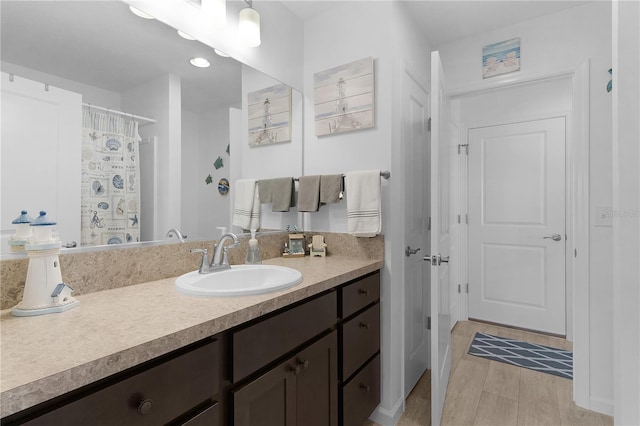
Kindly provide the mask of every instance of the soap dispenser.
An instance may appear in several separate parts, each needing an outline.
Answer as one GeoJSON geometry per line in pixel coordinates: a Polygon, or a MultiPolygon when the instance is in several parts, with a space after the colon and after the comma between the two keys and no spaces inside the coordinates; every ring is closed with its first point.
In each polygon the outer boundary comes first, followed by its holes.
{"type": "Polygon", "coordinates": [[[245,264],[261,264],[261,255],[257,240],[255,237],[256,230],[251,228],[251,237],[249,241],[249,246],[246,257],[245,264]]]}

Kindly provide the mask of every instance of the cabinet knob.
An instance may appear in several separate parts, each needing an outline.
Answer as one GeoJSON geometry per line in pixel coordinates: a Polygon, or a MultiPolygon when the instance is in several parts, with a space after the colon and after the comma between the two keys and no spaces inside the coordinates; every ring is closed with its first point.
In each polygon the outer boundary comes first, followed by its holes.
{"type": "Polygon", "coordinates": [[[359,294],[367,296],[369,294],[369,290],[365,289],[359,289],[358,292],[359,294]]]}
{"type": "Polygon", "coordinates": [[[360,384],[360,388],[366,392],[368,393],[370,390],[370,386],[364,384],[360,384]]]}
{"type": "Polygon", "coordinates": [[[148,414],[151,410],[152,409],[153,401],[150,399],[146,399],[139,402],[138,407],[138,412],[140,415],[144,415],[148,414]]]}
{"type": "Polygon", "coordinates": [[[369,323],[364,322],[360,322],[359,325],[360,328],[369,329],[369,323]]]}
{"type": "Polygon", "coordinates": [[[309,361],[307,360],[298,359],[297,362],[298,366],[306,369],[309,365],[309,361]]]}
{"type": "Polygon", "coordinates": [[[300,373],[301,369],[301,365],[299,364],[294,367],[289,367],[289,372],[290,372],[297,376],[300,373]]]}

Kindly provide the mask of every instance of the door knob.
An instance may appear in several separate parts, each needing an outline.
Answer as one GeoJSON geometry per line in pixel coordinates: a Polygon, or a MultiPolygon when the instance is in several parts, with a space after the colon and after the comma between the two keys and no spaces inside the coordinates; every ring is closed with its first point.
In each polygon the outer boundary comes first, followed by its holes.
{"type": "Polygon", "coordinates": [[[449,256],[444,257],[439,254],[435,255],[428,255],[423,257],[423,260],[431,263],[432,266],[438,266],[442,263],[448,263],[449,261],[449,256]]]}
{"type": "Polygon", "coordinates": [[[542,238],[544,239],[552,239],[554,241],[560,241],[562,240],[562,236],[561,235],[556,233],[550,236],[546,236],[542,238]]]}
{"type": "Polygon", "coordinates": [[[419,250],[420,252],[420,248],[415,249],[411,249],[410,245],[409,247],[408,245],[405,250],[405,254],[407,258],[408,257],[411,255],[416,254],[419,250]]]}

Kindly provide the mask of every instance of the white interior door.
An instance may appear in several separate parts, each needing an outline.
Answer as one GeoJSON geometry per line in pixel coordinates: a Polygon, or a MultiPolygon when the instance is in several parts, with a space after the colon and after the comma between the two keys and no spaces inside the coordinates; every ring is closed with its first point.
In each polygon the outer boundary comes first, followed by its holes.
{"type": "Polygon", "coordinates": [[[10,224],[25,208],[34,220],[41,209],[47,211],[47,216],[57,222],[56,228],[63,243],[80,240],[80,185],[82,98],[79,94],[17,76],[12,76],[3,72],[1,76],[1,124],[2,155],[1,164],[1,224],[2,242],[0,250],[8,251],[8,238],[15,233],[15,225],[10,224]]]}
{"type": "Polygon", "coordinates": [[[405,218],[404,223],[405,257],[404,270],[405,280],[405,381],[405,399],[428,367],[429,347],[428,315],[429,311],[428,272],[422,258],[427,247],[428,195],[425,190],[428,186],[428,168],[427,157],[428,133],[427,126],[429,103],[428,95],[425,89],[413,78],[409,72],[405,71],[403,82],[403,138],[405,174],[405,180],[412,183],[405,186],[404,209],[405,218]]]}
{"type": "Polygon", "coordinates": [[[424,259],[431,262],[430,275],[431,321],[431,400],[432,426],[440,425],[451,364],[451,342],[449,304],[450,289],[448,260],[450,244],[449,215],[449,191],[450,131],[449,116],[450,110],[449,99],[445,87],[444,74],[439,54],[436,50],[431,56],[431,98],[432,128],[430,150],[431,181],[430,186],[430,213],[431,221],[430,244],[430,255],[424,259]]]}
{"type": "Polygon", "coordinates": [[[472,129],[469,134],[469,318],[483,320],[562,335],[566,333],[565,306],[565,118],[556,118],[472,129]]]}

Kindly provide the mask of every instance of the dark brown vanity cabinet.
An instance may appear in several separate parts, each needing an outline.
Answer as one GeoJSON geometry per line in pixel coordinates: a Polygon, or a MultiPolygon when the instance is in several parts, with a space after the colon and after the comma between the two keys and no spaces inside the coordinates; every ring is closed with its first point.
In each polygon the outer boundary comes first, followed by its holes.
{"type": "Polygon", "coordinates": [[[338,346],[336,324],[338,319],[337,292],[331,291],[290,308],[285,309],[232,332],[230,338],[233,353],[231,371],[233,386],[231,393],[231,410],[233,414],[233,424],[237,426],[270,426],[274,425],[333,426],[338,425],[338,346]]]}
{"type": "Polygon", "coordinates": [[[341,356],[340,371],[340,410],[341,424],[345,426],[361,426],[367,419],[380,402],[380,273],[376,272],[345,286],[340,289],[340,304],[339,308],[341,320],[340,327],[340,352],[341,356]]]}
{"type": "MultiPolygon", "coordinates": [[[[51,401],[48,407],[33,415],[16,420],[14,424],[58,426],[67,425],[162,425],[166,424],[195,426],[204,425],[219,425],[221,420],[221,405],[215,397],[219,392],[220,353],[219,342],[215,339],[208,339],[197,344],[153,361],[142,367],[137,367],[103,383],[82,389],[73,395],[68,395],[60,402],[51,401]]],[[[3,419],[3,424],[13,424],[3,419]]]]}
{"type": "Polygon", "coordinates": [[[333,331],[326,336],[277,366],[244,385],[240,386],[232,392],[234,426],[271,426],[275,425],[328,426],[338,424],[337,351],[337,332],[333,331]]]}
{"type": "Polygon", "coordinates": [[[361,426],[380,402],[380,272],[375,272],[291,308],[286,309],[231,333],[233,386],[231,400],[234,426],[271,426],[276,425],[297,426],[361,426]]]}
{"type": "Polygon", "coordinates": [[[35,425],[165,425],[212,426],[223,425],[252,426],[361,426],[380,402],[380,275],[378,271],[260,317],[211,337],[3,419],[2,425],[24,424],[35,425]]]}

